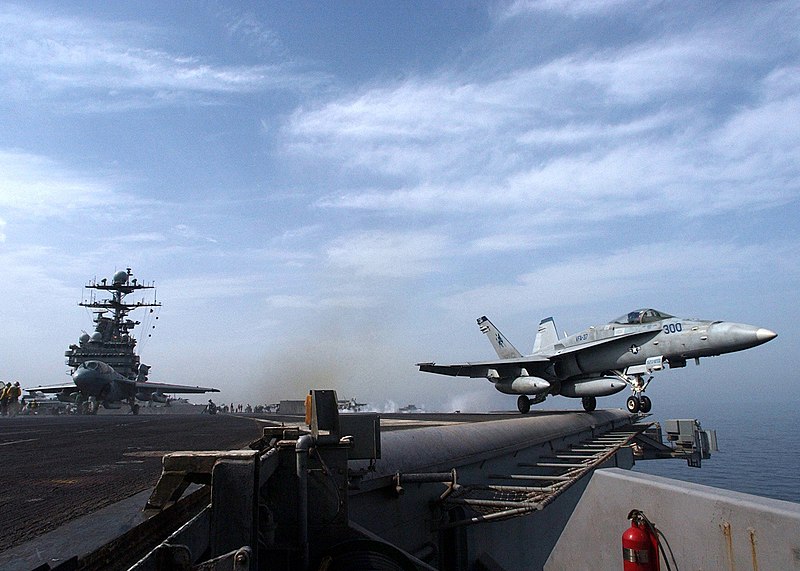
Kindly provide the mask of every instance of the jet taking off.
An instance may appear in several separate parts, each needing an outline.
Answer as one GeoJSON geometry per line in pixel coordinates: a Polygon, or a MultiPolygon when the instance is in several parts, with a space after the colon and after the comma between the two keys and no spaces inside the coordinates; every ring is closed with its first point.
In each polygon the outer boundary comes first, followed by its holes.
{"type": "Polygon", "coordinates": [[[667,365],[671,368],[684,367],[689,358],[699,364],[699,358],[734,352],[757,346],[775,338],[778,334],[768,329],[738,323],[679,318],[653,309],[640,309],[626,314],[605,325],[593,326],[579,333],[560,339],[552,317],[541,320],[531,355],[523,356],[485,316],[477,320],[481,331],[487,335],[500,359],[448,365],[432,363],[417,363],[420,371],[453,376],[482,377],[492,382],[497,390],[506,394],[518,394],[518,410],[524,414],[530,410],[530,406],[544,401],[549,394],[582,399],[584,410],[593,411],[596,407],[596,397],[614,395],[629,386],[633,393],[627,400],[626,406],[631,413],[651,411],[652,402],[644,393],[652,378],[651,373],[662,370],[667,365]]]}

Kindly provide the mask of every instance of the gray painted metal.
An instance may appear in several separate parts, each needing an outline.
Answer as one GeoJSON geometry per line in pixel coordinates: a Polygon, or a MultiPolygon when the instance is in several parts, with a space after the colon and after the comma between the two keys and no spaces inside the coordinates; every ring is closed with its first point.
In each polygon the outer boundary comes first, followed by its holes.
{"type": "MultiPolygon", "coordinates": [[[[364,568],[364,558],[387,558],[399,569],[431,570],[506,569],[540,569],[551,557],[580,500],[595,467],[631,468],[635,456],[629,440],[658,436],[644,425],[631,425],[641,417],[621,411],[600,411],[592,413],[551,413],[480,423],[385,433],[381,457],[370,462],[348,460],[350,436],[336,432],[336,419],[317,413],[317,438],[296,428],[269,427],[250,450],[195,454],[186,452],[170,455],[164,462],[165,477],[151,496],[151,505],[169,505],[187,481],[211,481],[211,504],[190,522],[178,529],[186,520],[174,521],[177,532],[160,545],[136,545],[153,550],[133,568],[142,571],[200,564],[206,569],[278,569],[301,571],[333,561],[332,568],[364,568]],[[573,447],[594,452],[575,468],[568,467],[575,462],[552,462],[560,468],[549,486],[488,485],[494,475],[519,485],[512,476],[538,463],[573,447]],[[588,448],[586,441],[599,443],[588,448]]],[[[572,549],[602,549],[579,537],[567,544],[572,549]]],[[[150,521],[183,505],[184,498],[155,515],[150,521]]],[[[596,525],[597,513],[586,516],[596,525]]],[[[596,568],[593,558],[584,568],[596,568]]]]}
{"type": "MultiPolygon", "coordinates": [[[[404,431],[386,432],[382,434],[382,457],[360,482],[360,490],[365,491],[387,485],[397,472],[446,472],[453,468],[476,464],[505,455],[513,455],[545,443],[577,443],[594,430],[598,433],[631,423],[636,417],[622,410],[604,410],[590,413],[582,412],[560,412],[546,413],[510,419],[477,423],[414,429],[409,435],[404,431]]],[[[368,462],[352,462],[351,467],[367,469],[368,462]]]]}
{"type": "Polygon", "coordinates": [[[567,523],[544,568],[548,570],[575,569],[620,570],[622,557],[621,536],[628,527],[627,515],[633,508],[643,511],[668,540],[680,569],[736,569],[787,570],[800,568],[800,504],[776,500],[617,469],[595,471],[567,523]]]}

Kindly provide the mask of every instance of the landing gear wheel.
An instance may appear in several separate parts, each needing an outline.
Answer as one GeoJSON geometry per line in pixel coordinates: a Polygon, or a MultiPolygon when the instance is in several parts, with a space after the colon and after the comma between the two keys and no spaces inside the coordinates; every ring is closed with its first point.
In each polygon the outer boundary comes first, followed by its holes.
{"type": "Polygon", "coordinates": [[[643,395],[640,398],[640,411],[643,413],[647,413],[651,411],[652,405],[652,401],[647,396],[643,395]]]}
{"type": "Polygon", "coordinates": [[[140,406],[137,404],[133,404],[131,407],[131,411],[133,415],[138,415],[139,413],[140,406]]]}
{"type": "Polygon", "coordinates": [[[519,412],[523,414],[527,414],[530,410],[531,405],[529,398],[525,395],[520,395],[518,398],[517,404],[519,412]]]}
{"type": "Polygon", "coordinates": [[[641,404],[638,398],[634,396],[629,396],[626,402],[627,409],[630,413],[634,414],[639,412],[641,404]]]}
{"type": "Polygon", "coordinates": [[[582,397],[582,404],[585,411],[590,412],[594,411],[596,409],[597,401],[595,397],[582,397]]]}

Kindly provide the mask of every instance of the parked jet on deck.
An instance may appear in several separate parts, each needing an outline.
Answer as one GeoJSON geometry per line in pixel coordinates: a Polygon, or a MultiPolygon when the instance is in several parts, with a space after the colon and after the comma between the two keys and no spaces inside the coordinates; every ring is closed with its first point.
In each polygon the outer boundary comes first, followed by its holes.
{"type": "Polygon", "coordinates": [[[581,399],[584,409],[590,412],[596,408],[596,398],[616,394],[628,386],[633,391],[626,404],[630,412],[650,412],[653,403],[644,393],[652,378],[651,373],[662,370],[667,365],[671,368],[684,367],[689,358],[699,364],[699,358],[743,350],[762,344],[776,337],[776,333],[768,329],[739,323],[678,318],[654,309],[640,309],[626,314],[605,325],[593,326],[574,335],[560,339],[552,317],[541,320],[531,355],[523,356],[485,316],[477,319],[481,332],[486,334],[500,359],[447,365],[432,363],[417,363],[420,371],[453,376],[482,377],[492,382],[499,392],[518,395],[518,410],[525,415],[532,405],[542,402],[551,394],[581,399]]]}
{"type": "Polygon", "coordinates": [[[73,383],[58,385],[36,387],[27,390],[34,392],[57,394],[61,402],[87,402],[89,414],[95,414],[100,404],[107,408],[120,408],[117,403],[124,402],[129,404],[133,413],[138,414],[139,406],[136,401],[150,401],[164,403],[168,401],[167,394],[196,394],[208,392],[220,392],[215,388],[149,382],[145,379],[148,366],[140,365],[141,374],[136,379],[129,379],[115,371],[110,365],[98,360],[88,360],[81,364],[72,374],[73,383]]]}

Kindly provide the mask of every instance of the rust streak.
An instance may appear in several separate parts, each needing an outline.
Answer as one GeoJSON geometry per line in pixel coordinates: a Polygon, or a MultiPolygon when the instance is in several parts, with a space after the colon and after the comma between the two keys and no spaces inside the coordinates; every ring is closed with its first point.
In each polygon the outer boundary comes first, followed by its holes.
{"type": "Polygon", "coordinates": [[[722,527],[723,534],[725,538],[729,567],[730,571],[735,571],[735,564],[733,554],[732,534],[731,530],[731,526],[729,522],[723,522],[722,527]]]}
{"type": "Polygon", "coordinates": [[[758,571],[757,552],[756,548],[757,544],[755,533],[755,530],[752,528],[748,528],[748,530],[750,541],[752,564],[753,571],[758,571]]]}

